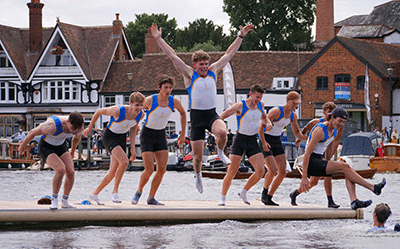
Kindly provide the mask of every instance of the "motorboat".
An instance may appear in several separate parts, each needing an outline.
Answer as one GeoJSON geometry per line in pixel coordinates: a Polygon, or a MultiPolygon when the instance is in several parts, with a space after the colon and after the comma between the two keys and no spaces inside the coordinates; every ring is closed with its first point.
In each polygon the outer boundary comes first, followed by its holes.
{"type": "Polygon", "coordinates": [[[340,156],[338,159],[341,159],[349,163],[349,165],[350,160],[352,165],[355,170],[366,170],[371,169],[370,164],[370,159],[374,157],[380,144],[381,144],[382,140],[380,136],[373,132],[360,132],[354,133],[349,135],[345,140],[343,144],[340,156]]]}
{"type": "Polygon", "coordinates": [[[398,144],[393,143],[390,143],[386,144],[382,144],[382,151],[381,153],[377,152],[374,157],[370,158],[370,168],[373,169],[377,169],[378,172],[399,172],[400,174],[400,145],[398,144]]]}

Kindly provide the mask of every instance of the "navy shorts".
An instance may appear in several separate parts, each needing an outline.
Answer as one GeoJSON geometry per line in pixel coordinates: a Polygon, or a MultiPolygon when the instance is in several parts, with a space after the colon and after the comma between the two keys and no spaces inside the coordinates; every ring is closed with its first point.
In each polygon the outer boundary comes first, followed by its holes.
{"type": "Polygon", "coordinates": [[[47,158],[49,155],[54,153],[59,157],[60,157],[66,152],[68,152],[67,144],[64,140],[64,142],[62,145],[58,146],[52,145],[41,139],[39,142],[38,148],[39,156],[42,160],[46,162],[47,158]]]}
{"type": "Polygon", "coordinates": [[[307,172],[308,176],[331,176],[326,173],[326,168],[328,161],[329,160],[324,159],[324,155],[316,154],[317,153],[312,153],[309,160],[309,163],[307,172]]]}
{"type": "Polygon", "coordinates": [[[205,138],[205,131],[206,129],[211,132],[211,130],[212,124],[216,121],[214,120],[220,119],[219,115],[216,113],[216,109],[214,107],[213,109],[207,110],[196,110],[192,109],[190,110],[191,130],[191,141],[202,140],[206,139],[205,138]]]}
{"type": "MultiPolygon", "coordinates": [[[[107,151],[111,153],[114,148],[118,146],[122,146],[121,147],[125,153],[126,149],[126,133],[122,134],[117,134],[113,132],[107,128],[103,134],[103,144],[107,151]]],[[[130,141],[134,144],[135,141],[130,141]]]]}
{"type": "MultiPolygon", "coordinates": [[[[268,152],[263,150],[261,151],[263,151],[264,158],[272,155],[275,156],[277,156],[285,153],[280,136],[275,136],[269,135],[264,133],[265,140],[271,145],[270,149],[268,152]]],[[[262,145],[260,142],[260,145],[261,149],[262,149],[262,145]]]]}
{"type": "Polygon", "coordinates": [[[160,130],[150,129],[152,128],[143,127],[140,136],[140,142],[141,152],[152,152],[164,150],[168,150],[167,144],[166,137],[165,129],[160,130]]]}
{"type": "Polygon", "coordinates": [[[261,153],[261,151],[257,142],[257,135],[250,136],[237,133],[234,140],[232,147],[231,154],[241,156],[245,153],[246,153],[247,158],[249,158],[254,155],[260,153],[261,153]]]}

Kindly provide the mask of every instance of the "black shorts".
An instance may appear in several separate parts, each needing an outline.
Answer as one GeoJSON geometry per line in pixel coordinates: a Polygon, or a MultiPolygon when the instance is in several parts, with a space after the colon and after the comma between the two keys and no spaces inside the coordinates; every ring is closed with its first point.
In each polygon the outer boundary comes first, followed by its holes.
{"type": "Polygon", "coordinates": [[[326,168],[328,161],[329,160],[324,159],[324,155],[316,154],[317,153],[312,153],[309,160],[309,163],[307,172],[308,176],[331,176],[326,173],[326,168]]]}
{"type": "Polygon", "coordinates": [[[211,133],[211,129],[212,125],[215,121],[215,120],[220,119],[219,115],[216,113],[216,109],[214,107],[213,109],[207,110],[196,110],[192,109],[190,110],[191,130],[191,141],[202,140],[206,139],[205,138],[205,129],[209,130],[211,133]]]}
{"type": "Polygon", "coordinates": [[[41,159],[46,162],[47,158],[50,154],[54,153],[59,157],[60,157],[66,152],[68,152],[68,149],[67,144],[64,140],[64,143],[62,145],[58,146],[52,145],[41,139],[39,142],[38,148],[38,152],[41,159]]]}
{"type": "MultiPolygon", "coordinates": [[[[107,151],[111,153],[114,148],[118,146],[122,146],[121,147],[125,153],[126,149],[126,133],[122,134],[117,134],[113,132],[107,128],[103,134],[103,144],[107,151]]],[[[131,143],[135,144],[135,141],[131,141],[131,143]]]]}
{"type": "MultiPolygon", "coordinates": [[[[270,146],[271,146],[269,151],[267,152],[263,150],[261,151],[263,151],[264,158],[272,155],[275,156],[277,156],[285,153],[280,136],[275,136],[269,135],[264,133],[264,135],[266,142],[268,142],[270,146]]],[[[262,145],[260,142],[260,146],[262,150],[262,148],[262,145]]]]}
{"type": "Polygon", "coordinates": [[[261,151],[258,145],[257,140],[257,135],[250,136],[237,133],[234,140],[232,147],[231,154],[241,156],[245,153],[246,153],[247,158],[249,158],[254,155],[260,153],[261,153],[261,151]]]}
{"type": "Polygon", "coordinates": [[[167,144],[166,137],[165,129],[159,130],[152,129],[145,127],[143,127],[140,136],[140,142],[141,152],[152,152],[164,150],[168,150],[167,144]]]}

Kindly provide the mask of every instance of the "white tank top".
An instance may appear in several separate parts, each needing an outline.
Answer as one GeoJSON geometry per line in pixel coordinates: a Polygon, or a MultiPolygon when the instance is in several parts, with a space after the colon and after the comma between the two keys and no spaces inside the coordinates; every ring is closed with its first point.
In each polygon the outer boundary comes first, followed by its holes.
{"type": "Polygon", "coordinates": [[[332,141],[336,138],[337,134],[337,130],[335,128],[333,134],[330,138],[326,125],[322,123],[317,123],[313,128],[310,133],[310,135],[307,140],[306,147],[305,149],[307,150],[307,148],[312,137],[312,133],[316,127],[320,127],[323,129],[324,133],[324,139],[317,144],[313,152],[314,153],[321,155],[323,155],[326,149],[332,141]]]}
{"type": "Polygon", "coordinates": [[[134,119],[130,120],[126,119],[126,110],[124,106],[119,106],[120,110],[119,116],[117,120],[116,121],[112,115],[111,118],[107,126],[111,131],[117,134],[124,134],[130,130],[130,128],[138,124],[142,115],[142,111],[139,112],[139,113],[134,119]]]}
{"type": "Polygon", "coordinates": [[[284,110],[282,106],[278,106],[278,107],[280,110],[280,115],[277,119],[273,120],[272,121],[273,126],[272,130],[266,131],[265,132],[266,134],[274,136],[281,136],[283,129],[289,124],[293,121],[294,117],[294,112],[292,111],[290,115],[290,118],[284,118],[284,110]]]}
{"type": "Polygon", "coordinates": [[[71,133],[67,133],[63,131],[62,126],[61,120],[56,116],[51,116],[48,118],[52,118],[54,121],[56,125],[57,130],[56,131],[54,134],[44,134],[42,137],[43,140],[50,144],[55,146],[59,146],[63,144],[67,138],[73,137],[73,134],[71,133]]]}
{"type": "Polygon", "coordinates": [[[150,110],[146,111],[146,120],[144,124],[144,126],[151,129],[160,130],[165,129],[166,126],[172,112],[174,112],[174,100],[173,96],[170,95],[168,98],[168,106],[166,107],[160,107],[158,102],[158,98],[157,94],[153,94],[155,95],[152,95],[152,105],[150,110]]]}
{"type": "Polygon", "coordinates": [[[250,110],[246,104],[245,100],[242,100],[243,105],[241,115],[236,115],[238,128],[237,132],[244,135],[252,136],[257,134],[260,121],[263,111],[262,106],[260,101],[257,105],[257,108],[254,110],[250,110]]]}
{"type": "Polygon", "coordinates": [[[191,81],[191,85],[187,89],[189,97],[190,103],[190,108],[198,110],[207,110],[212,109],[216,107],[216,101],[217,93],[216,82],[216,78],[215,74],[211,71],[207,71],[207,76],[204,78],[200,77],[196,71],[194,71],[191,81]]]}

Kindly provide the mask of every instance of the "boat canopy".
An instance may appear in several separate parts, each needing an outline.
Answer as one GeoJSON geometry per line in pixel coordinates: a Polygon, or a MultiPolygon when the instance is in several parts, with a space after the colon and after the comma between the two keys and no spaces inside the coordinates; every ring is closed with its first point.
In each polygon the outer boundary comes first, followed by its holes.
{"type": "Polygon", "coordinates": [[[374,156],[379,145],[381,141],[381,137],[376,134],[377,133],[371,132],[357,132],[359,133],[354,133],[350,135],[346,138],[342,148],[341,155],[341,156],[356,155],[361,155],[374,156]]]}

